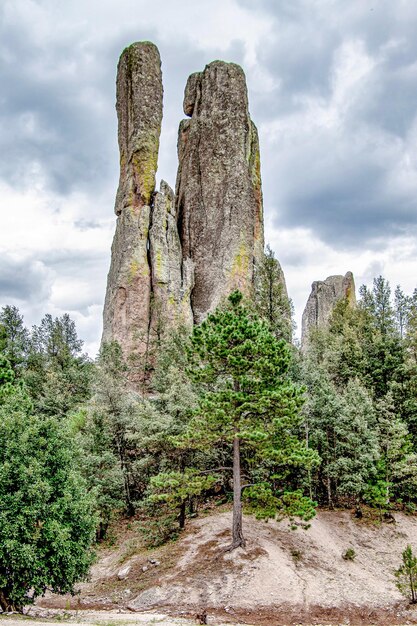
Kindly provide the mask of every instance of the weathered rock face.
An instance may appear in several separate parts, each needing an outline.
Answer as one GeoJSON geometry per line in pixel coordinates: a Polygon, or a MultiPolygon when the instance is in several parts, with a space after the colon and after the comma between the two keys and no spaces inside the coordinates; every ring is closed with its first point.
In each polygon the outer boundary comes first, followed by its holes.
{"type": "Polygon", "coordinates": [[[183,262],[182,255],[182,248],[178,232],[174,198],[174,193],[166,182],[162,180],[159,193],[155,193],[151,217],[152,222],[149,234],[149,246],[153,300],[152,309],[152,329],[157,332],[160,325],[164,326],[168,324],[192,326],[193,318],[190,302],[190,296],[194,283],[194,270],[192,260],[188,259],[183,262]]]}
{"type": "Polygon", "coordinates": [[[157,48],[149,42],[134,43],[122,53],[119,61],[117,77],[117,92],[118,138],[120,154],[120,177],[115,206],[117,221],[116,231],[112,247],[111,267],[109,272],[104,310],[103,341],[115,340],[119,342],[127,356],[146,352],[151,312],[151,274],[148,257],[148,235],[150,224],[151,203],[154,190],[158,156],[160,131],[162,118],[162,103],[163,91],[160,56],[157,48]]]}
{"type": "Polygon", "coordinates": [[[342,298],[346,298],[351,306],[355,306],[356,301],[355,285],[353,275],[349,270],[344,276],[340,275],[331,276],[322,281],[315,281],[312,285],[312,289],[302,316],[302,337],[301,341],[303,349],[307,346],[309,332],[311,328],[325,326],[328,322],[332,311],[336,303],[342,298]]]}
{"type": "Polygon", "coordinates": [[[179,130],[178,149],[179,165],[176,189],[176,203],[179,234],[185,263],[191,259],[194,265],[194,286],[191,296],[194,321],[198,323],[236,287],[249,295],[253,286],[255,265],[260,262],[263,254],[263,214],[258,133],[249,115],[246,82],[243,70],[235,64],[216,61],[206,66],[203,72],[190,75],[185,91],[184,112],[192,118],[182,121],[179,130]]]}

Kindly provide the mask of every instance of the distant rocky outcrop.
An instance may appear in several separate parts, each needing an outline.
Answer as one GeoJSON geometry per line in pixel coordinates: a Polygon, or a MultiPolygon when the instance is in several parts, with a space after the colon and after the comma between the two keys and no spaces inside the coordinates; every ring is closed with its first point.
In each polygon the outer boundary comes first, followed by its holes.
{"type": "Polygon", "coordinates": [[[263,224],[263,212],[258,133],[249,115],[246,82],[243,70],[237,64],[214,61],[205,67],[204,71],[190,75],[186,86],[184,98],[184,113],[192,118],[182,121],[179,128],[178,149],[179,164],[176,188],[176,201],[179,231],[184,260],[192,260],[195,272],[191,301],[194,319],[198,323],[234,289],[238,288],[249,295],[253,287],[255,266],[262,260],[264,243],[263,224]]]}
{"type": "Polygon", "coordinates": [[[103,343],[113,339],[119,342],[126,357],[140,356],[148,352],[150,337],[168,325],[198,323],[236,287],[248,295],[253,293],[256,268],[263,259],[263,213],[258,134],[249,114],[245,74],[238,65],[218,61],[208,64],[204,71],[190,76],[185,90],[184,112],[192,118],[180,123],[178,147],[179,165],[175,195],[167,183],[162,180],[159,192],[155,192],[155,176],[157,168],[163,93],[160,56],[157,48],[150,42],[139,42],[127,47],[120,57],[117,76],[117,95],[118,135],[120,155],[120,177],[115,206],[117,218],[104,310],[103,343]]]}
{"type": "Polygon", "coordinates": [[[301,343],[303,348],[307,346],[309,333],[312,328],[325,326],[328,322],[332,311],[336,303],[342,298],[346,298],[353,307],[356,303],[356,298],[354,278],[352,272],[348,271],[345,276],[339,275],[329,276],[323,281],[315,281],[312,285],[312,289],[302,316],[302,336],[301,343]]]}

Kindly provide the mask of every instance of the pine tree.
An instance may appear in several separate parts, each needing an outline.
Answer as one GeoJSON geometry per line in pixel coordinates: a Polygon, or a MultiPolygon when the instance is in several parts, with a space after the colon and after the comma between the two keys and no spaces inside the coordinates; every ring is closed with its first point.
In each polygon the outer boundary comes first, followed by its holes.
{"type": "Polygon", "coordinates": [[[365,492],[368,481],[375,473],[375,464],[379,456],[378,441],[374,426],[375,419],[372,399],[367,391],[358,380],[350,380],[345,391],[341,396],[340,412],[334,426],[335,439],[334,448],[334,460],[331,464],[331,472],[339,494],[352,496],[359,500],[365,492]]]}
{"type": "Polygon", "coordinates": [[[398,330],[402,339],[404,338],[408,324],[408,320],[410,313],[411,299],[407,296],[404,293],[401,289],[400,285],[397,285],[394,296],[395,300],[395,317],[398,330]]]}
{"type": "Polygon", "coordinates": [[[88,407],[86,423],[84,429],[84,445],[90,458],[88,470],[90,479],[98,491],[98,499],[104,506],[100,512],[104,529],[106,529],[112,508],[106,504],[113,502],[114,509],[123,504],[127,515],[133,515],[135,510],[136,489],[133,473],[133,464],[135,457],[136,445],[131,439],[139,398],[130,388],[128,378],[128,368],[123,358],[121,349],[117,341],[102,345],[99,355],[93,385],[93,395],[88,407]]]}
{"type": "Polygon", "coordinates": [[[283,338],[290,343],[293,332],[293,320],[292,322],[293,308],[292,303],[287,294],[285,286],[285,280],[281,267],[272,250],[268,245],[262,262],[257,271],[256,279],[255,298],[255,307],[257,312],[260,317],[268,322],[271,331],[278,339],[283,338]]]}
{"type": "MultiPolygon", "coordinates": [[[[334,474],[332,466],[335,456],[334,446],[335,440],[335,425],[339,417],[341,401],[336,390],[324,368],[313,361],[308,361],[303,363],[303,376],[304,382],[307,386],[307,399],[303,409],[305,430],[308,447],[317,450],[321,461],[317,473],[317,480],[315,485],[310,484],[310,490],[318,493],[321,501],[325,500],[330,508],[334,505],[337,497],[336,486],[334,482],[334,474]]],[[[311,350],[313,344],[309,344],[311,350]]]]}
{"type": "Polygon", "coordinates": [[[318,447],[322,462],[311,488],[317,488],[320,499],[326,498],[330,505],[340,496],[364,498],[381,509],[388,507],[391,498],[412,501],[416,495],[417,394],[416,389],[417,363],[413,346],[413,333],[414,297],[410,299],[397,287],[394,308],[391,303],[389,282],[378,276],[371,291],[364,286],[360,288],[361,298],[356,308],[347,307],[343,299],[337,303],[332,313],[328,328],[316,330],[312,335],[308,352],[303,356],[302,377],[308,388],[307,400],[304,410],[310,445],[318,447]]]}
{"type": "MultiPolygon", "coordinates": [[[[218,309],[199,326],[195,327],[191,340],[192,347],[190,373],[192,379],[201,391],[199,405],[183,439],[185,445],[203,448],[225,445],[232,447],[233,498],[233,517],[231,549],[245,545],[242,524],[242,490],[246,487],[242,483],[242,450],[250,450],[261,456],[263,450],[266,457],[270,457],[273,437],[278,428],[289,432],[294,425],[300,426],[299,410],[303,402],[301,390],[292,383],[288,376],[291,353],[285,341],[276,339],[269,329],[267,324],[251,314],[242,303],[242,293],[236,292],[230,295],[227,307],[218,309]]],[[[277,438],[274,442],[275,453],[284,464],[285,457],[291,453],[277,438]]],[[[307,460],[301,456],[298,461],[301,466],[307,460]]]]}
{"type": "Polygon", "coordinates": [[[387,506],[393,494],[398,498],[417,496],[417,456],[413,453],[411,439],[406,424],[399,419],[397,415],[393,394],[389,392],[386,397],[376,401],[376,422],[380,452],[380,459],[378,465],[380,477],[385,482],[386,488],[385,498],[387,506]]]}
{"type": "Polygon", "coordinates": [[[389,282],[380,276],[374,280],[372,293],[365,288],[361,288],[362,297],[359,303],[359,307],[364,312],[361,333],[364,357],[364,370],[362,379],[366,386],[373,391],[376,397],[384,397],[389,391],[393,381],[401,380],[405,361],[404,348],[400,335],[396,328],[395,315],[390,299],[391,292],[389,282]]]}
{"type": "Polygon", "coordinates": [[[55,318],[48,314],[41,320],[40,326],[34,326],[29,340],[28,361],[24,374],[25,381],[38,411],[48,415],[55,415],[62,418],[70,411],[76,409],[87,400],[90,394],[90,379],[92,364],[86,355],[81,353],[83,342],[78,338],[75,324],[68,314],[55,318]]]}
{"type": "Polygon", "coordinates": [[[0,315],[0,350],[8,360],[15,374],[19,375],[23,366],[25,365],[27,357],[29,335],[28,331],[24,325],[23,317],[16,306],[8,305],[2,308],[0,315]]]}

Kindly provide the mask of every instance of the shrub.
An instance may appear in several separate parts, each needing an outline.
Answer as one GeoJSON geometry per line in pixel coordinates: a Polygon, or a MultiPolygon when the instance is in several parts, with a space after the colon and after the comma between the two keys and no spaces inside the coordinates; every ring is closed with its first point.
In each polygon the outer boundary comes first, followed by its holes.
{"type": "Polygon", "coordinates": [[[343,559],[347,561],[354,561],[354,560],[356,557],[356,553],[354,549],[352,548],[348,548],[344,554],[342,556],[343,559]]]}

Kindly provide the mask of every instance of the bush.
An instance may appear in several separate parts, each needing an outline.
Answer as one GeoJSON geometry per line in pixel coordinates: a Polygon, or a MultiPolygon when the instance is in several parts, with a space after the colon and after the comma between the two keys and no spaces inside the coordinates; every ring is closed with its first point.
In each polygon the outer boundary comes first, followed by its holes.
{"type": "Polygon", "coordinates": [[[342,556],[343,559],[347,561],[354,561],[354,560],[356,557],[356,553],[354,549],[352,548],[348,548],[344,554],[342,556]]]}
{"type": "Polygon", "coordinates": [[[178,538],[180,531],[178,523],[178,516],[167,507],[163,509],[161,508],[157,511],[144,506],[142,511],[148,508],[149,517],[138,523],[138,529],[142,536],[146,546],[152,548],[160,546],[171,540],[174,540],[178,538]]]}

